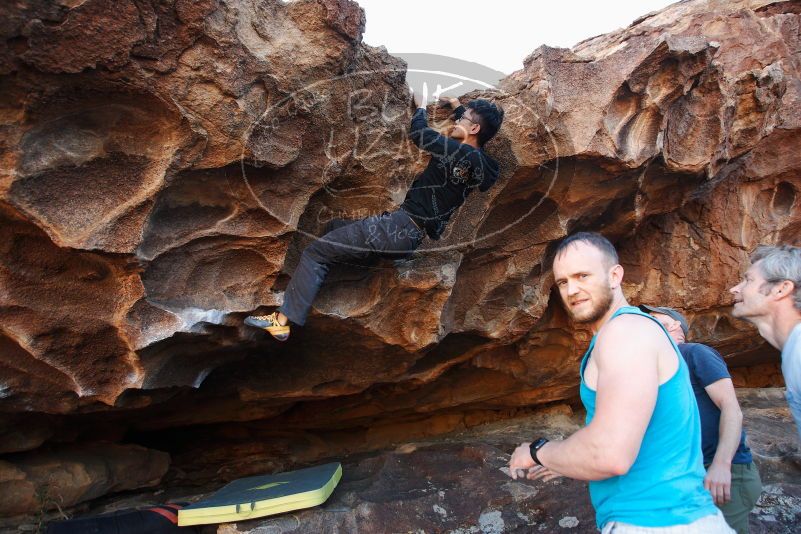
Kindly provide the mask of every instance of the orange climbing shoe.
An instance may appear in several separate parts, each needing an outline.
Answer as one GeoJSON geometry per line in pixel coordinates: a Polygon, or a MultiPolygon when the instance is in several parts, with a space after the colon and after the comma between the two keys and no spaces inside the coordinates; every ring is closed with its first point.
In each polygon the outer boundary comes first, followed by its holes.
{"type": "Polygon", "coordinates": [[[290,329],[290,325],[281,325],[278,320],[278,313],[277,311],[265,316],[249,316],[245,318],[244,323],[247,325],[265,330],[269,333],[276,339],[280,341],[285,341],[289,338],[290,329]]]}

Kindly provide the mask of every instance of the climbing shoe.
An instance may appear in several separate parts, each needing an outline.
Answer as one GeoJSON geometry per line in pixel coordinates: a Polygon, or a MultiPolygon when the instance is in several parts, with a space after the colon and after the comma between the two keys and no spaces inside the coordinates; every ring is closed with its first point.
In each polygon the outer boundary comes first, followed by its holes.
{"type": "Polygon", "coordinates": [[[269,333],[276,339],[280,341],[285,341],[289,338],[290,328],[289,324],[281,326],[278,320],[278,313],[277,311],[265,316],[249,316],[245,318],[244,323],[247,325],[265,330],[269,333]]]}

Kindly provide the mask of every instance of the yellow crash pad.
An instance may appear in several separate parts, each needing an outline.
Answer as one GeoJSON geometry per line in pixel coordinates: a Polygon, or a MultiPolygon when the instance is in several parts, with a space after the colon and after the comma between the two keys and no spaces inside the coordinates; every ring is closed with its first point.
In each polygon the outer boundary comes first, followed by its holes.
{"type": "Polygon", "coordinates": [[[209,497],[181,509],[178,513],[178,526],[184,526],[229,522],[256,518],[319,505],[326,501],[342,477],[341,463],[329,463],[323,465],[271,475],[249,477],[233,481],[219,490],[209,497]]]}

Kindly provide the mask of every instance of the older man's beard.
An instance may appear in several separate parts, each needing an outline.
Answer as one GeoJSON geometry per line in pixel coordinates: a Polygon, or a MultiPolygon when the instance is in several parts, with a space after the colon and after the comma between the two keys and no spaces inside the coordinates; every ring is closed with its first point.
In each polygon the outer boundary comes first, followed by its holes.
{"type": "Polygon", "coordinates": [[[603,291],[597,298],[593,298],[593,302],[597,302],[594,307],[580,315],[574,313],[568,306],[568,311],[573,321],[580,324],[589,323],[594,323],[603,317],[610,309],[614,298],[612,289],[607,287],[603,291]]]}

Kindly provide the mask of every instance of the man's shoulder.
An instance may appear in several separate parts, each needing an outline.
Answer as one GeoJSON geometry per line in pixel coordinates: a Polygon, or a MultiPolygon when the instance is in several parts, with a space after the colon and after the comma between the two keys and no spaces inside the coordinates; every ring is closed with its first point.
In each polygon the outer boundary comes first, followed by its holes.
{"type": "Polygon", "coordinates": [[[467,143],[461,142],[459,144],[459,151],[455,155],[460,158],[467,159],[471,164],[476,165],[483,161],[484,156],[483,149],[475,147],[467,143]]]}
{"type": "Polygon", "coordinates": [[[699,358],[712,358],[723,361],[722,356],[715,349],[708,345],[700,343],[688,342],[678,344],[680,352],[686,357],[699,358]]]}
{"type": "Polygon", "coordinates": [[[691,374],[697,377],[703,387],[704,387],[722,378],[730,378],[728,367],[723,358],[715,349],[707,345],[699,343],[683,343],[678,345],[679,349],[688,365],[691,374]]]}
{"type": "Polygon", "coordinates": [[[801,356],[801,323],[800,323],[794,327],[786,341],[784,347],[782,347],[782,356],[793,354],[795,356],[801,356]]]}
{"type": "Polygon", "coordinates": [[[596,344],[601,346],[618,345],[639,345],[650,342],[656,343],[666,336],[656,321],[645,315],[634,313],[622,313],[606,323],[598,333],[596,344]]]}
{"type": "Polygon", "coordinates": [[[618,334],[622,332],[627,332],[630,334],[636,334],[640,331],[646,334],[651,335],[661,332],[661,329],[656,320],[644,314],[634,313],[626,313],[624,312],[611,319],[604,325],[599,333],[599,337],[605,333],[611,333],[618,334]],[[636,331],[626,330],[633,327],[637,327],[636,331]]]}

